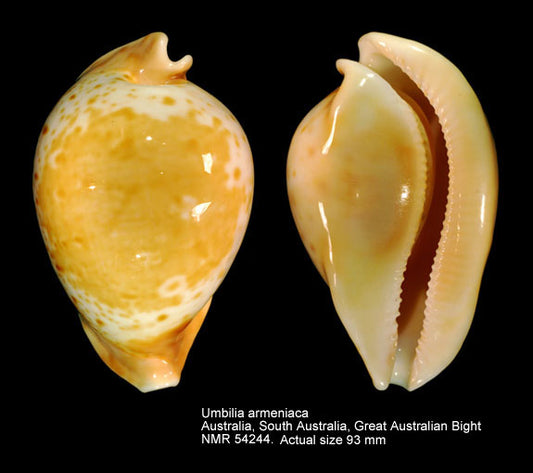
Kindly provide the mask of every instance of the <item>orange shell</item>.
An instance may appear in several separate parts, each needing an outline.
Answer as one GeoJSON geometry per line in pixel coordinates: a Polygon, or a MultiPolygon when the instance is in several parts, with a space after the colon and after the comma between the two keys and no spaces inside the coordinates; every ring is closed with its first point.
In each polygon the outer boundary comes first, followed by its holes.
{"type": "Polygon", "coordinates": [[[98,353],[113,370],[144,392],[177,384],[188,351],[205,315],[212,297],[231,266],[244,236],[250,214],[253,190],[253,163],[248,141],[240,125],[228,109],[216,99],[185,78],[193,60],[189,55],[174,63],[166,54],[167,38],[163,33],[154,33],[108,53],[89,67],[59,101],[47,119],[38,142],[34,168],[34,197],[41,231],[53,265],[68,294],[80,312],[84,328],[98,353]]]}

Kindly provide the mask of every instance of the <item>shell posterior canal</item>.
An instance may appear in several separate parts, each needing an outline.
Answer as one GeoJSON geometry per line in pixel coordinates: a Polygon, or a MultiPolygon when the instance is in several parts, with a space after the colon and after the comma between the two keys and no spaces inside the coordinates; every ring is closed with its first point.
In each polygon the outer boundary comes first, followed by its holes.
{"type": "Polygon", "coordinates": [[[162,85],[179,83],[186,79],[186,74],[193,64],[192,56],[186,55],[178,61],[171,61],[167,54],[168,39],[167,34],[157,31],[111,51],[97,60],[82,73],[80,78],[90,73],[109,71],[122,71],[126,73],[125,79],[132,83],[147,85],[162,85]]]}

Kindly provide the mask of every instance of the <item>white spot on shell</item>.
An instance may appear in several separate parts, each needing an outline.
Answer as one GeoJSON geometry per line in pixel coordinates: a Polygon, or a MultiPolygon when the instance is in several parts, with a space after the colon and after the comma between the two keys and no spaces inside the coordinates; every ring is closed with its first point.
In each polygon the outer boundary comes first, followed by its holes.
{"type": "Polygon", "coordinates": [[[181,294],[186,286],[186,277],[182,275],[176,275],[169,278],[158,288],[158,292],[161,298],[166,298],[175,296],[181,294]]]}

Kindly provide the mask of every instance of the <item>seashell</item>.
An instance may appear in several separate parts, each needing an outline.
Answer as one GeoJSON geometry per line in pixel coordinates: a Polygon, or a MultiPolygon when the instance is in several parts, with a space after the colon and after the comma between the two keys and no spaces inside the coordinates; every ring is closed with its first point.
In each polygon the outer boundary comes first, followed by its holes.
{"type": "Polygon", "coordinates": [[[208,310],[213,295],[225,277],[238,251],[246,230],[251,209],[253,189],[253,167],[251,151],[245,133],[231,112],[215,98],[185,78],[193,59],[188,55],[175,63],[167,57],[167,35],[154,33],[109,52],[93,63],[59,101],[46,120],[38,142],[34,165],[34,197],[39,224],[48,253],[59,278],[79,312],[84,330],[99,355],[113,371],[144,392],[176,385],[191,346],[208,310]]]}
{"type": "Polygon", "coordinates": [[[490,130],[478,99],[461,72],[439,53],[417,42],[386,34],[368,33],[359,40],[360,62],[343,59],[337,61],[337,68],[344,76],[341,86],[312,109],[299,125],[292,140],[287,161],[287,184],[291,210],[302,241],[314,264],[328,285],[336,311],[359,352],[377,389],[386,389],[391,382],[413,391],[436,376],[453,360],[463,344],[474,314],[483,272],[491,244],[496,211],[498,182],[496,155],[490,130]]]}

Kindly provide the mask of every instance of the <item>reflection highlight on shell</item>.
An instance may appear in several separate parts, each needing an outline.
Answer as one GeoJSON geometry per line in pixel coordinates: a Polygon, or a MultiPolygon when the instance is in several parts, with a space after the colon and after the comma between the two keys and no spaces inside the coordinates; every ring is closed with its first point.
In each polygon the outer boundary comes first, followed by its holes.
{"type": "Polygon", "coordinates": [[[168,37],[162,33],[154,33],[109,52],[93,63],[59,101],[45,122],[37,146],[34,167],[34,197],[39,224],[48,253],[59,278],[79,312],[84,330],[99,355],[113,371],[144,392],[176,385],[190,348],[205,317],[214,293],[225,277],[239,249],[246,230],[251,208],[253,189],[253,167],[251,151],[245,133],[231,112],[215,98],[185,78],[193,60],[189,55],[173,63],[166,52],[168,37]]]}
{"type": "Polygon", "coordinates": [[[287,159],[287,186],[292,213],[304,245],[316,267],[328,285],[336,311],[359,352],[377,389],[386,389],[391,382],[413,391],[439,374],[456,357],[469,330],[475,310],[483,272],[491,245],[496,212],[498,185],[496,154],[490,130],[478,99],[462,73],[439,53],[417,42],[382,33],[368,33],[359,40],[360,62],[345,59],[337,60],[337,68],[344,76],[341,86],[312,109],[300,124],[293,137],[287,159]]]}

